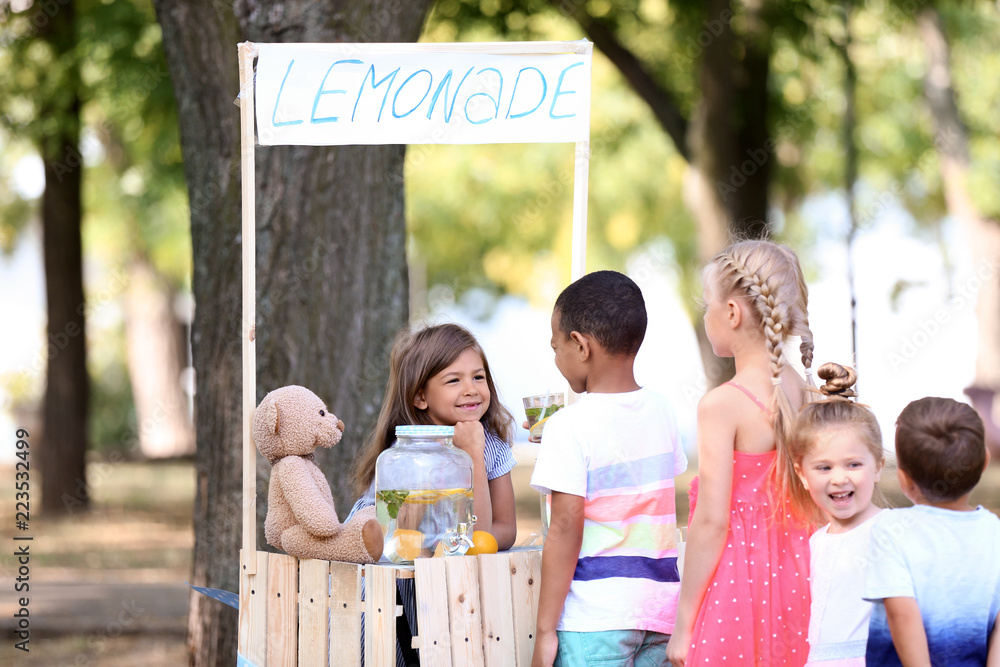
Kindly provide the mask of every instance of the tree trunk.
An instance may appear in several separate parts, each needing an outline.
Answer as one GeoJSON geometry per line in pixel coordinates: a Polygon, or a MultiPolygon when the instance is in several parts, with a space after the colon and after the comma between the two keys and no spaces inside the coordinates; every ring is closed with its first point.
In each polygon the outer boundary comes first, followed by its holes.
{"type": "MultiPolygon", "coordinates": [[[[688,127],[688,147],[692,162],[684,186],[685,204],[696,220],[700,264],[704,266],[731,241],[766,236],[769,231],[767,220],[768,190],[773,149],[767,125],[767,86],[769,51],[765,28],[749,7],[748,34],[740,36],[743,60],[737,60],[736,38],[731,27],[732,11],[729,0],[710,0],[706,5],[706,21],[715,26],[714,37],[704,48],[699,71],[702,99],[688,127]]],[[[719,359],[713,353],[701,321],[695,321],[694,325],[709,389],[732,377],[735,370],[732,359],[719,359]]]]}
{"type": "Polygon", "coordinates": [[[131,262],[129,269],[130,281],[125,295],[126,343],[129,375],[137,415],[139,448],[144,456],[154,459],[192,455],[195,449],[194,430],[188,408],[188,401],[181,384],[182,361],[186,353],[182,326],[174,312],[173,293],[146,258],[141,257],[131,262]]]}
{"type": "Polygon", "coordinates": [[[924,83],[925,94],[935,127],[935,144],[939,157],[946,204],[949,214],[963,227],[971,247],[973,276],[969,282],[978,287],[969,291],[977,292],[977,356],[974,382],[966,391],[983,418],[987,429],[987,438],[995,460],[1000,460],[1000,428],[993,419],[993,408],[1000,393],[1000,222],[986,219],[979,214],[971,198],[966,179],[971,161],[968,144],[968,134],[956,103],[951,74],[949,47],[941,16],[929,5],[919,13],[918,23],[928,58],[924,83]]]}
{"type": "MultiPolygon", "coordinates": [[[[393,337],[408,319],[403,188],[404,146],[334,148],[288,147],[257,148],[256,161],[257,225],[257,321],[258,399],[279,385],[300,384],[313,389],[348,426],[343,441],[334,450],[318,452],[318,464],[327,472],[342,518],[352,500],[346,471],[378,411],[387,373],[387,353],[393,337]]],[[[264,10],[241,3],[157,0],[155,4],[179,107],[182,142],[191,205],[196,315],[193,327],[193,350],[197,379],[197,487],[193,583],[237,591],[241,505],[241,355],[240,152],[239,115],[233,101],[239,89],[236,45],[243,40],[270,42],[415,41],[431,2],[354,2],[332,5],[295,1],[264,10]]],[[[188,643],[192,665],[232,664],[236,660],[237,614],[196,593],[191,600],[188,643]]],[[[258,499],[267,497],[266,488],[258,488],[258,499]]]]}
{"type": "Polygon", "coordinates": [[[80,130],[79,66],[76,61],[75,10],[72,2],[48,18],[36,3],[40,40],[48,45],[58,66],[50,67],[45,74],[60,80],[47,82],[38,89],[51,91],[50,97],[41,104],[41,118],[52,124],[53,130],[40,138],[45,181],[42,203],[43,249],[47,304],[47,365],[43,415],[43,440],[36,461],[40,470],[43,488],[40,507],[45,514],[62,514],[90,506],[86,479],[87,417],[89,398],[89,380],[86,367],[85,305],[82,269],[81,202],[82,158],[78,149],[80,130]]]}

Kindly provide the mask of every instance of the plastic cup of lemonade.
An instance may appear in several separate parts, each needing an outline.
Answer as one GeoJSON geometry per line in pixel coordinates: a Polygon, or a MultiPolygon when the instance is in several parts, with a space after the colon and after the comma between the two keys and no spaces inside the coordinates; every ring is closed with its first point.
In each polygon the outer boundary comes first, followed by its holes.
{"type": "Polygon", "coordinates": [[[541,442],[543,428],[546,420],[565,405],[564,395],[561,391],[557,393],[547,393],[522,398],[529,429],[529,441],[535,443],[541,442]]]}

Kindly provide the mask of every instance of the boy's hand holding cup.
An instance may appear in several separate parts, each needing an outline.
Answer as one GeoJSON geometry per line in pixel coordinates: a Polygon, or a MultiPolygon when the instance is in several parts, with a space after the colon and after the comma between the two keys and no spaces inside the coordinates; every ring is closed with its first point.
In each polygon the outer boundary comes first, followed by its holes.
{"type": "Polygon", "coordinates": [[[563,392],[557,392],[524,397],[523,402],[527,421],[525,426],[529,431],[529,442],[540,443],[545,421],[554,413],[565,405],[563,392]]]}

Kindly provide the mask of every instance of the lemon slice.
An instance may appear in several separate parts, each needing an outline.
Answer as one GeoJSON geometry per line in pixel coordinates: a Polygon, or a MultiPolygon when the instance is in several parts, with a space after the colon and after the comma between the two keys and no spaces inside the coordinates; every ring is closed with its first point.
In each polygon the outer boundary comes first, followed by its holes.
{"type": "Polygon", "coordinates": [[[394,532],[389,542],[390,548],[390,552],[394,552],[398,558],[404,561],[411,561],[420,556],[423,545],[424,535],[421,531],[397,528],[394,532]]]}
{"type": "Polygon", "coordinates": [[[535,439],[540,439],[542,435],[542,431],[545,423],[550,417],[545,417],[537,422],[531,427],[529,432],[531,437],[535,439]]]}

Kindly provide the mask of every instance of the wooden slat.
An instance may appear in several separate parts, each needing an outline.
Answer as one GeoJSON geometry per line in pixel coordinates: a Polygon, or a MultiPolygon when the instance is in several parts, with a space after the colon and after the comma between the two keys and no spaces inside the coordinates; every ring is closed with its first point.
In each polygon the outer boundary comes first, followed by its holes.
{"type": "Polygon", "coordinates": [[[301,559],[299,563],[299,607],[298,656],[300,667],[329,667],[330,644],[329,639],[329,623],[330,582],[329,561],[308,559],[301,559]]]}
{"type": "Polygon", "coordinates": [[[391,667],[395,666],[396,646],[396,581],[395,570],[388,566],[368,565],[365,570],[365,667],[391,667]]]}
{"type": "Polygon", "coordinates": [[[452,641],[452,660],[454,665],[480,665],[483,661],[482,628],[482,613],[480,602],[477,557],[453,557],[445,559],[448,594],[448,609],[452,641]]]}
{"type": "Polygon", "coordinates": [[[535,625],[540,585],[541,561],[541,550],[510,552],[511,558],[510,574],[512,593],[512,610],[515,639],[515,654],[517,665],[530,665],[535,639],[535,625]]]}
{"type": "Polygon", "coordinates": [[[267,628],[266,624],[267,594],[267,574],[268,552],[254,552],[248,560],[255,563],[255,574],[249,574],[250,567],[244,567],[245,554],[241,552],[240,600],[239,619],[239,634],[238,649],[240,654],[259,667],[267,667],[267,628]]]}
{"type": "Polygon", "coordinates": [[[415,582],[418,622],[419,642],[418,648],[422,667],[451,667],[452,661],[450,626],[447,612],[448,604],[448,592],[444,558],[420,558],[415,560],[415,582]]]}
{"type": "Polygon", "coordinates": [[[330,592],[330,651],[332,665],[347,667],[361,667],[361,615],[362,611],[361,592],[362,585],[361,580],[363,566],[350,563],[330,562],[331,577],[330,592]]]}
{"type": "Polygon", "coordinates": [[[482,611],[483,645],[485,667],[516,667],[510,569],[511,555],[508,551],[496,554],[483,554],[478,556],[480,591],[480,603],[482,611]]]}
{"type": "Polygon", "coordinates": [[[297,578],[298,560],[294,557],[282,554],[269,554],[267,566],[267,660],[269,665],[284,667],[295,667],[297,647],[297,578]]]}

